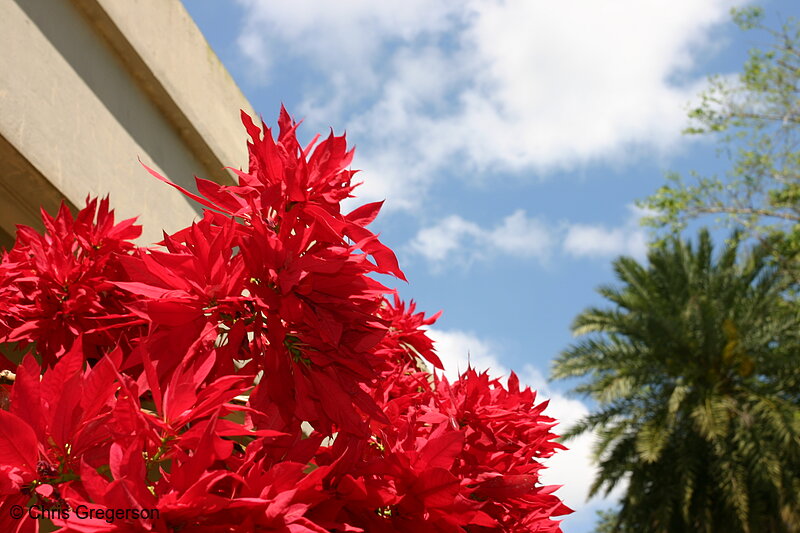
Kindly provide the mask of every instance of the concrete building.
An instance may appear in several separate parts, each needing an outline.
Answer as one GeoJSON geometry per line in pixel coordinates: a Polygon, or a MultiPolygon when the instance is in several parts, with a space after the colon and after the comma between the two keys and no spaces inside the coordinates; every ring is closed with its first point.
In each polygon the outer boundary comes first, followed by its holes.
{"type": "Polygon", "coordinates": [[[228,183],[233,179],[224,166],[247,167],[245,132],[239,121],[239,109],[253,110],[205,40],[179,0],[0,0],[0,246],[11,247],[16,223],[41,228],[39,206],[54,214],[63,198],[72,208],[82,206],[87,195],[110,195],[119,220],[137,215],[145,230],[141,243],[159,241],[162,229],[173,231],[190,223],[200,208],[151,176],[140,166],[139,159],[181,185],[194,189],[193,175],[228,183]]]}

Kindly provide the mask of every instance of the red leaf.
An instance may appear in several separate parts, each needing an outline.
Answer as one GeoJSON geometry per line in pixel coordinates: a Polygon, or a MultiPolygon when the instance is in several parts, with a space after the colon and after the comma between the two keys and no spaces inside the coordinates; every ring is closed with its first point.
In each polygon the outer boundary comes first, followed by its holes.
{"type": "Polygon", "coordinates": [[[355,209],[346,216],[347,220],[350,222],[358,225],[364,227],[370,224],[377,216],[384,202],[385,201],[381,201],[363,205],[355,209]]]}
{"type": "Polygon", "coordinates": [[[460,486],[460,481],[451,473],[444,469],[439,468],[423,471],[412,489],[417,497],[423,502],[426,507],[445,507],[452,504],[458,494],[460,486]]]}
{"type": "Polygon", "coordinates": [[[202,197],[192,193],[180,186],[174,183],[168,179],[146,165],[140,160],[140,164],[153,176],[165,183],[175,188],[185,195],[206,207],[219,211],[223,211],[225,210],[208,201],[202,197]]]}
{"type": "Polygon", "coordinates": [[[38,455],[38,441],[34,431],[28,424],[18,417],[4,410],[0,410],[0,463],[14,466],[23,467],[34,473],[38,455]]]}
{"type": "Polygon", "coordinates": [[[11,390],[11,406],[10,411],[28,423],[40,437],[44,437],[44,421],[42,413],[41,396],[40,369],[34,358],[30,355],[26,355],[22,363],[17,369],[16,380],[11,390]]]}
{"type": "Polygon", "coordinates": [[[459,431],[455,431],[451,430],[438,437],[432,439],[427,442],[420,452],[418,457],[416,466],[420,469],[433,468],[439,468],[450,469],[453,465],[453,463],[462,450],[464,441],[464,435],[459,431]]]}
{"type": "Polygon", "coordinates": [[[522,496],[529,493],[534,489],[536,480],[535,476],[525,475],[501,475],[489,479],[481,483],[474,494],[494,499],[504,499],[522,496]]]}

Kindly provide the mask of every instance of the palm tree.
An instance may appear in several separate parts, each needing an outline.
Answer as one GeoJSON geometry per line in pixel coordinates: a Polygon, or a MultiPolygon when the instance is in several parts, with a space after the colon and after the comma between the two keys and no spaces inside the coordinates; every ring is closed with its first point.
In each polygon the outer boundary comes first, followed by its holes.
{"type": "Polygon", "coordinates": [[[665,532],[784,533],[800,531],[800,397],[798,342],[800,306],[787,301],[787,278],[768,261],[768,247],[762,246],[742,255],[736,234],[715,258],[709,232],[701,231],[696,247],[676,239],[650,251],[647,266],[626,257],[615,260],[614,268],[622,287],[605,286],[598,290],[614,307],[585,309],[574,321],[573,332],[583,338],[556,357],[553,378],[585,378],[573,391],[593,398],[597,409],[567,431],[566,439],[591,431],[596,432],[595,457],[600,466],[590,494],[608,493],[619,484],[627,485],[611,530],[623,532],[665,532]]]}

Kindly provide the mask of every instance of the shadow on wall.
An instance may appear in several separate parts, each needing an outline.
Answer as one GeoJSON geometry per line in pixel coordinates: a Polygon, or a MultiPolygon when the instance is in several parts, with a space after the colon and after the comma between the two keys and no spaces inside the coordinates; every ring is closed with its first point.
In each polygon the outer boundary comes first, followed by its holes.
{"type": "MultiPolygon", "coordinates": [[[[79,12],[71,6],[71,2],[62,0],[14,0],[33,22],[47,39],[91,90],[129,135],[146,153],[131,155],[132,160],[139,154],[145,162],[152,161],[173,181],[185,187],[194,188],[194,182],[192,178],[195,173],[209,178],[215,169],[198,168],[197,163],[187,152],[187,148],[179,143],[180,135],[162,115],[155,105],[141,89],[134,78],[125,68],[121,59],[108,46],[97,46],[98,39],[105,44],[105,40],[93,30],[79,12]],[[174,131],[171,143],[161,132],[174,131]]],[[[197,213],[201,212],[200,206],[192,202],[192,207],[197,213]]],[[[142,179],[150,179],[143,168],[142,179]]],[[[102,139],[102,132],[95,132],[98,139],[102,139]]]]}

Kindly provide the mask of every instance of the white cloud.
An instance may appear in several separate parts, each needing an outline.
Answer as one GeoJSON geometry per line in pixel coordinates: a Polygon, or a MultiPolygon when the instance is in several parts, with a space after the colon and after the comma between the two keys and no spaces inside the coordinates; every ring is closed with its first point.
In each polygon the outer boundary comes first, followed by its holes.
{"type": "Polygon", "coordinates": [[[388,207],[412,207],[431,181],[448,169],[471,175],[502,170],[536,175],[557,168],[567,169],[597,161],[622,160],[636,147],[663,152],[677,142],[685,117],[684,107],[704,81],[688,74],[698,58],[717,46],[709,37],[712,30],[728,20],[728,9],[745,0],[618,0],[614,1],[576,0],[568,4],[522,0],[410,0],[404,3],[345,0],[340,2],[240,0],[246,15],[238,45],[265,79],[281,79],[300,70],[315,77],[302,96],[301,112],[307,116],[309,126],[345,125],[360,149],[355,163],[366,170],[367,184],[361,195],[393,198],[388,207]]]}
{"type": "Polygon", "coordinates": [[[500,361],[496,354],[496,348],[489,343],[470,333],[456,330],[441,330],[433,328],[427,331],[430,338],[434,341],[437,354],[444,365],[444,375],[450,380],[454,380],[470,366],[481,372],[489,369],[493,377],[507,376],[509,371],[500,361]]]}
{"type": "Polygon", "coordinates": [[[457,215],[450,215],[433,226],[420,230],[408,246],[411,250],[423,256],[428,260],[436,263],[441,262],[454,254],[466,255],[474,259],[481,251],[476,242],[486,239],[487,233],[476,224],[468,221],[457,215]]]}
{"type": "Polygon", "coordinates": [[[540,222],[536,219],[527,217],[525,211],[517,210],[503,220],[502,224],[490,233],[489,238],[494,246],[505,253],[519,255],[523,257],[545,257],[552,245],[550,231],[540,222]]]}
{"type": "Polygon", "coordinates": [[[589,257],[612,258],[621,255],[629,255],[640,261],[645,261],[647,253],[647,237],[646,232],[640,225],[640,219],[648,214],[645,210],[629,205],[630,216],[624,225],[610,228],[603,225],[571,224],[567,229],[563,244],[565,252],[576,257],[589,257]]]}
{"type": "Polygon", "coordinates": [[[377,3],[371,0],[341,0],[334,2],[324,2],[316,0],[297,0],[290,2],[277,2],[270,0],[236,0],[245,10],[244,25],[237,42],[244,56],[252,60],[259,78],[266,83],[282,65],[302,61],[322,77],[317,90],[306,96],[307,107],[318,107],[322,101],[328,103],[321,108],[338,112],[342,105],[353,99],[378,91],[387,78],[380,68],[398,42],[418,47],[444,33],[450,26],[449,18],[457,11],[457,2],[450,0],[432,2],[428,0],[412,0],[377,3]],[[260,47],[254,48],[253,43],[260,43],[260,47]]]}
{"type": "MultiPolygon", "coordinates": [[[[547,467],[542,474],[541,480],[543,484],[564,486],[557,493],[566,504],[577,511],[575,519],[593,515],[595,510],[610,507],[622,493],[622,487],[618,487],[608,498],[597,497],[588,502],[588,490],[596,474],[596,468],[591,460],[594,434],[587,434],[567,442],[568,450],[560,451],[546,461],[547,467]]],[[[489,370],[492,377],[507,377],[510,371],[500,360],[497,347],[471,333],[455,330],[441,330],[433,328],[427,332],[434,341],[436,349],[445,369],[444,373],[447,378],[453,380],[470,365],[478,371],[489,370]]],[[[521,383],[537,391],[537,401],[551,400],[544,414],[557,419],[556,433],[561,428],[566,428],[590,412],[580,400],[569,398],[558,392],[551,390],[541,372],[531,365],[527,365],[518,373],[521,383]]],[[[567,524],[572,519],[566,517],[567,524]]]]}
{"type": "Polygon", "coordinates": [[[251,73],[251,77],[257,80],[263,80],[270,65],[270,57],[262,51],[266,48],[265,40],[262,34],[254,32],[248,32],[241,35],[237,41],[240,49],[245,56],[249,60],[255,68],[251,73]]]}
{"type": "Polygon", "coordinates": [[[411,253],[424,257],[436,270],[454,264],[464,267],[477,260],[488,260],[498,254],[520,258],[535,258],[542,262],[547,260],[558,247],[568,256],[577,257],[611,259],[621,255],[629,255],[640,261],[646,261],[647,245],[647,233],[640,225],[640,219],[649,212],[629,204],[629,216],[623,224],[612,228],[601,224],[564,223],[552,224],[527,216],[524,210],[518,210],[509,215],[493,228],[486,229],[457,215],[451,215],[428,227],[422,228],[406,247],[411,253]]]}
{"type": "Polygon", "coordinates": [[[448,216],[432,226],[420,230],[407,247],[412,253],[421,255],[435,266],[442,266],[445,261],[466,264],[476,260],[487,259],[498,253],[514,256],[546,260],[552,248],[551,231],[539,220],[527,216],[524,210],[517,210],[508,216],[492,229],[486,229],[457,215],[448,216]]]}

